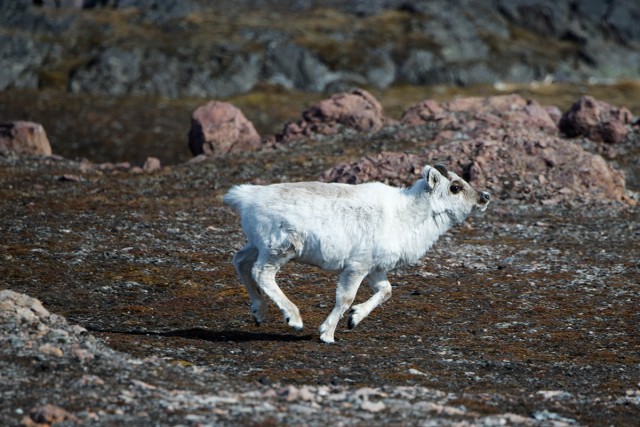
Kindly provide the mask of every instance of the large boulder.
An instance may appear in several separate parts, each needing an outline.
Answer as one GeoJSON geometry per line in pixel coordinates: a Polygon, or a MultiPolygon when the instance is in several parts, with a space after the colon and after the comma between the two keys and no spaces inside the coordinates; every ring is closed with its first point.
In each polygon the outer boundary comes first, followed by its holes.
{"type": "Polygon", "coordinates": [[[234,152],[258,150],[261,146],[261,138],[253,125],[238,108],[228,103],[219,101],[212,101],[197,108],[192,114],[191,127],[188,136],[189,148],[194,156],[202,154],[214,156],[219,156],[234,152]]]}
{"type": "Polygon", "coordinates": [[[332,135],[337,133],[341,128],[349,128],[362,132],[370,132],[378,130],[391,121],[385,117],[382,106],[368,91],[357,89],[347,93],[338,93],[313,105],[303,112],[301,120],[286,125],[283,131],[276,139],[286,141],[317,134],[332,135]]]}
{"type": "Polygon", "coordinates": [[[616,107],[604,102],[597,100],[590,96],[583,96],[571,106],[570,110],[565,113],[562,117],[559,124],[561,131],[570,137],[583,136],[598,142],[613,143],[619,143],[623,141],[630,131],[629,126],[633,120],[633,115],[627,108],[621,107],[616,107]]]}
{"type": "Polygon", "coordinates": [[[26,121],[14,121],[0,124],[0,154],[29,155],[37,155],[48,156],[52,154],[52,150],[50,144],[43,126],[37,123],[26,121]]]}

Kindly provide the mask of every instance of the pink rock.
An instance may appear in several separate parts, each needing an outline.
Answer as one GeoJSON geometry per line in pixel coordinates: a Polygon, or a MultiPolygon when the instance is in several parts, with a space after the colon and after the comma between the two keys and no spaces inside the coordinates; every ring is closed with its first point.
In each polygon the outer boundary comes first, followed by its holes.
{"type": "Polygon", "coordinates": [[[633,120],[633,115],[628,109],[623,107],[619,108],[604,102],[597,100],[590,96],[584,96],[577,100],[572,106],[561,118],[559,125],[561,131],[570,137],[583,136],[596,141],[608,143],[620,143],[625,139],[630,130],[627,125],[631,124],[633,120]]]}
{"type": "Polygon", "coordinates": [[[51,424],[66,421],[71,421],[75,423],[79,422],[79,419],[74,415],[60,407],[52,404],[46,404],[41,406],[32,408],[29,412],[29,417],[32,422],[43,424],[51,424]]]}
{"type": "Polygon", "coordinates": [[[556,106],[544,106],[543,108],[546,110],[550,117],[556,125],[557,126],[558,126],[562,116],[562,113],[560,109],[556,106]]]}
{"type": "Polygon", "coordinates": [[[0,124],[0,153],[11,153],[17,155],[37,155],[48,156],[52,154],[52,150],[44,128],[40,124],[26,121],[16,121],[12,122],[0,124]]]}
{"type": "Polygon", "coordinates": [[[277,136],[278,141],[286,141],[315,134],[331,135],[337,133],[341,125],[361,132],[372,132],[378,130],[391,121],[384,116],[381,104],[367,91],[360,89],[356,89],[351,92],[336,94],[315,104],[303,112],[301,120],[286,125],[282,133],[277,136]]]}
{"type": "Polygon", "coordinates": [[[189,133],[189,147],[194,156],[201,154],[219,156],[233,152],[252,151],[261,148],[261,140],[259,135],[252,124],[239,109],[229,103],[217,101],[212,101],[194,110],[192,115],[191,126],[189,133]]]}
{"type": "Polygon", "coordinates": [[[65,354],[63,352],[60,348],[49,343],[45,343],[38,348],[38,351],[42,354],[50,356],[61,357],[65,354]]]}
{"type": "Polygon", "coordinates": [[[458,140],[442,145],[437,149],[428,153],[426,157],[427,162],[443,161],[454,170],[465,171],[468,179],[478,188],[485,188],[502,198],[507,198],[539,202],[544,200],[569,201],[579,198],[585,200],[607,200],[622,201],[625,195],[625,184],[623,174],[609,165],[601,156],[587,152],[580,146],[555,136],[549,136],[533,133],[514,134],[508,137],[499,139],[480,138],[469,141],[458,140]]]}
{"type": "Polygon", "coordinates": [[[144,172],[151,173],[161,169],[161,162],[158,158],[152,157],[148,157],[145,162],[142,168],[144,172]]]}
{"type": "Polygon", "coordinates": [[[557,130],[556,121],[550,114],[553,110],[540,106],[535,100],[528,100],[518,95],[503,95],[505,96],[459,98],[440,104],[432,100],[423,101],[411,107],[404,112],[401,120],[402,124],[413,126],[435,121],[449,126],[458,122],[468,122],[472,119],[484,122],[488,126],[502,125],[504,121],[521,126],[541,128],[554,132],[557,130]]]}
{"type": "Polygon", "coordinates": [[[413,126],[423,124],[430,121],[435,121],[444,111],[436,101],[428,99],[414,105],[405,111],[404,112],[401,119],[402,124],[409,126],[413,126]]]}
{"type": "Polygon", "coordinates": [[[356,163],[339,165],[324,172],[320,179],[327,182],[341,182],[353,184],[357,184],[370,181],[379,181],[398,186],[405,185],[417,175],[422,169],[424,160],[419,156],[411,154],[390,152],[383,152],[374,157],[365,157],[356,163]]]}
{"type": "Polygon", "coordinates": [[[413,106],[405,112],[401,121],[408,126],[430,122],[435,123],[437,133],[434,139],[424,143],[425,151],[416,154],[382,153],[375,157],[365,157],[356,162],[337,166],[325,172],[320,178],[325,181],[355,183],[371,181],[385,181],[395,185],[412,185],[424,165],[442,162],[478,188],[485,189],[500,199],[513,199],[546,204],[579,200],[625,200],[625,185],[623,173],[615,169],[600,156],[587,151],[578,144],[560,137],[554,121],[549,114],[549,109],[516,95],[488,98],[469,98],[438,104],[433,101],[424,101],[413,106]]]}

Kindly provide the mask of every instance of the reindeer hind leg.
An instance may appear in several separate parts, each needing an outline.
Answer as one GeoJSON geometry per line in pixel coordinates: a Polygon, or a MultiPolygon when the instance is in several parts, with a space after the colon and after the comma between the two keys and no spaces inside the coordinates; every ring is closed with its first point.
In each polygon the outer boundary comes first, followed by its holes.
{"type": "Polygon", "coordinates": [[[252,269],[258,257],[258,249],[250,243],[234,255],[233,260],[234,266],[239,277],[248,292],[252,314],[257,325],[259,325],[264,322],[268,307],[268,303],[260,291],[252,274],[252,269]]]}
{"type": "Polygon", "coordinates": [[[260,254],[252,270],[253,277],[258,286],[280,309],[284,316],[286,324],[301,332],[303,328],[303,322],[298,307],[287,298],[275,281],[275,277],[280,268],[293,257],[293,254],[281,254],[280,256],[269,254],[264,256],[260,254]]]}

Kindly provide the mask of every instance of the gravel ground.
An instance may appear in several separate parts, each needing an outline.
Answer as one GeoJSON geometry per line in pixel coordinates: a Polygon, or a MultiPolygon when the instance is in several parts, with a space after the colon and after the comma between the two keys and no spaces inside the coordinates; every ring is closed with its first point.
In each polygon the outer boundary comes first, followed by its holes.
{"type": "MultiPolygon", "coordinates": [[[[338,327],[335,345],[320,344],[316,330],[333,305],[336,275],[305,266],[290,264],[280,274],[281,287],[301,309],[306,328],[301,334],[288,329],[273,306],[266,324],[256,328],[249,313],[248,300],[235,275],[230,257],[244,243],[237,218],[220,201],[230,184],[254,180],[264,182],[313,179],[332,164],[387,147],[374,138],[356,148],[337,138],[259,154],[248,154],[166,167],[152,175],[103,170],[60,158],[34,159],[0,158],[0,272],[0,289],[13,291],[0,293],[0,415],[3,425],[46,423],[101,425],[521,425],[635,425],[640,417],[640,260],[638,207],[620,204],[520,205],[508,200],[495,200],[486,213],[447,233],[419,265],[399,269],[390,275],[395,296],[351,332],[344,322],[338,327]]],[[[370,295],[363,286],[358,302],[370,295]]]]}

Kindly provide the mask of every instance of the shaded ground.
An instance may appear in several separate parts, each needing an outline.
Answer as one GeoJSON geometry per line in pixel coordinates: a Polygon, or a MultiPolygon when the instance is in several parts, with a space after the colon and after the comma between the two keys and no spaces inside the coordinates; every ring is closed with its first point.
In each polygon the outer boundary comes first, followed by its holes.
{"type": "MultiPolygon", "coordinates": [[[[348,138],[293,145],[279,151],[241,155],[166,168],[150,176],[125,173],[81,172],[78,165],[66,160],[1,158],[0,213],[0,287],[38,297],[49,310],[81,325],[110,346],[138,357],[158,356],[176,365],[201,365],[202,376],[157,362],[157,369],[138,373],[131,367],[116,375],[118,385],[135,376],[158,385],[196,391],[268,389],[273,383],[347,388],[417,386],[446,393],[448,405],[478,414],[515,413],[534,424],[634,425],[640,415],[640,317],[637,305],[640,298],[640,233],[638,207],[598,204],[550,207],[514,206],[507,201],[495,201],[483,216],[474,218],[439,241],[421,265],[403,268],[390,275],[395,297],[350,332],[343,320],[336,333],[337,345],[319,344],[317,328],[332,307],[336,275],[299,265],[288,265],[279,277],[282,288],[301,309],[306,331],[299,334],[287,328],[273,306],[266,324],[256,328],[249,313],[246,294],[237,281],[230,257],[244,243],[237,218],[220,201],[229,185],[259,178],[265,182],[313,179],[331,165],[384,149],[407,150],[411,140],[392,142],[381,136],[355,146],[348,138]]],[[[4,352],[2,366],[21,366],[23,383],[0,406],[8,420],[19,420],[18,407],[25,411],[37,402],[67,402],[67,410],[95,409],[96,399],[59,390],[65,378],[76,376],[79,368],[73,364],[37,365],[28,359],[14,360],[4,352]]],[[[322,412],[284,419],[275,416],[294,410],[282,403],[261,416],[227,413],[228,421],[249,420],[259,423],[328,422],[322,412]]],[[[375,413],[377,422],[418,423],[423,415],[390,411],[375,413]]],[[[120,415],[106,404],[102,420],[136,420],[134,408],[120,415]]],[[[102,362],[87,365],[108,379],[118,369],[102,362]]],[[[184,414],[161,407],[144,409],[172,415],[168,420],[187,422],[184,414]]],[[[473,418],[466,414],[450,417],[452,421],[473,418]]],[[[368,419],[353,415],[352,422],[363,423],[368,419]]],[[[364,285],[357,300],[369,296],[364,285]]]]}

